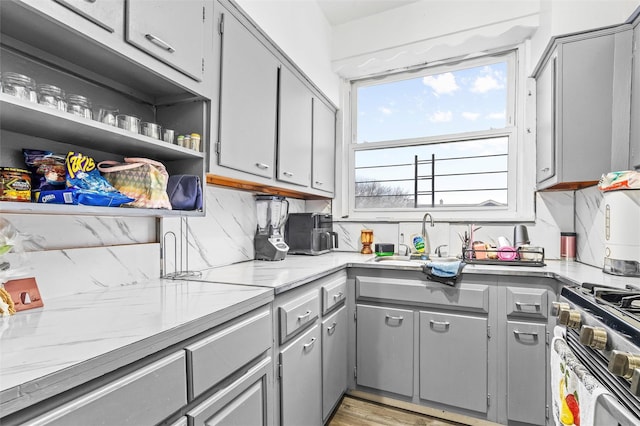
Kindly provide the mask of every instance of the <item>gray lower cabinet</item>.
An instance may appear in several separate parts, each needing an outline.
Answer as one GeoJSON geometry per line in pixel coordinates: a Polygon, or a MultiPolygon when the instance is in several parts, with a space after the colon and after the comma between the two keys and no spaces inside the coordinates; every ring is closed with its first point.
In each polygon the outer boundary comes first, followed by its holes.
{"type": "Polygon", "coordinates": [[[317,324],[282,349],[279,356],[280,370],[280,421],[282,426],[307,426],[322,425],[321,403],[322,397],[321,351],[321,327],[317,324]]]}
{"type": "Polygon", "coordinates": [[[544,425],[546,421],[545,409],[546,405],[547,383],[545,374],[532,374],[532,372],[545,372],[547,367],[546,325],[516,321],[507,321],[507,416],[509,420],[539,425],[544,425]]]}
{"type": "Polygon", "coordinates": [[[232,383],[217,392],[188,413],[189,426],[203,426],[250,425],[254,426],[270,424],[268,413],[268,389],[272,384],[272,367],[271,358],[266,358],[232,383]]]}
{"type": "Polygon", "coordinates": [[[347,387],[347,376],[348,372],[347,351],[348,337],[347,308],[344,306],[334,313],[326,318],[322,323],[322,380],[323,384],[322,407],[322,417],[325,421],[332,412],[336,405],[340,400],[347,387]]]}
{"type": "Polygon", "coordinates": [[[413,396],[413,352],[414,344],[413,311],[408,310],[358,304],[357,309],[356,339],[357,377],[356,381],[358,385],[394,393],[406,396],[413,396]]]}
{"type": "Polygon", "coordinates": [[[487,318],[426,311],[421,311],[419,316],[420,322],[420,398],[431,401],[484,413],[487,413],[488,352],[487,318]]]}

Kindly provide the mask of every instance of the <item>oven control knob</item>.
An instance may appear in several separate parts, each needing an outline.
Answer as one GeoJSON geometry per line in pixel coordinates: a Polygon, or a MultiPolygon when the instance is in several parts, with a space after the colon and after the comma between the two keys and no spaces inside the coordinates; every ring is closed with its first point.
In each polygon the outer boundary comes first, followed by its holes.
{"type": "Polygon", "coordinates": [[[570,309],[570,305],[568,303],[564,302],[557,302],[553,301],[552,304],[551,311],[551,315],[556,317],[559,316],[560,311],[563,310],[568,310],[570,309]]]}
{"type": "Polygon", "coordinates": [[[609,359],[608,370],[614,374],[622,377],[626,379],[631,379],[635,370],[640,368],[640,355],[636,355],[618,350],[613,350],[609,359]]]}
{"type": "Polygon", "coordinates": [[[600,327],[586,326],[582,326],[580,332],[580,343],[591,348],[599,350],[604,350],[606,346],[607,340],[607,334],[605,329],[600,327]]]}
{"type": "Polygon", "coordinates": [[[561,309],[558,316],[559,323],[566,326],[570,328],[579,329],[581,324],[581,317],[580,312],[576,310],[566,309],[561,309]]]}

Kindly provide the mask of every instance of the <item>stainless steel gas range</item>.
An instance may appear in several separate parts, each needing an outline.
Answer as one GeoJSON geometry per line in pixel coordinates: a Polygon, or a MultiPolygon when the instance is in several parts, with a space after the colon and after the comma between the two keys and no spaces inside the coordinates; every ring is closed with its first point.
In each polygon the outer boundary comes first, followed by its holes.
{"type": "MultiPolygon", "coordinates": [[[[628,286],[624,288],[612,288],[594,284],[585,283],[582,287],[564,287],[561,292],[559,302],[554,303],[553,312],[558,318],[558,323],[564,333],[564,339],[574,359],[565,365],[572,366],[581,378],[587,382],[591,380],[591,386],[599,387],[603,393],[597,398],[593,420],[594,425],[640,425],[640,290],[628,286]]],[[[583,423],[582,426],[592,426],[583,423]]]]}

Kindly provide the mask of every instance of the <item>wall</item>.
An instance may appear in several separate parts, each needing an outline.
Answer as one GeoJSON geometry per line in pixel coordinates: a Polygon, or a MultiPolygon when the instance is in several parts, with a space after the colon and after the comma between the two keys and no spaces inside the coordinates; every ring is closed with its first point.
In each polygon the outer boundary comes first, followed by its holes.
{"type": "Polygon", "coordinates": [[[253,0],[235,0],[238,4],[300,68],[334,104],[338,104],[339,96],[339,82],[338,78],[331,69],[331,28],[319,7],[315,1],[275,1],[253,0]]]}

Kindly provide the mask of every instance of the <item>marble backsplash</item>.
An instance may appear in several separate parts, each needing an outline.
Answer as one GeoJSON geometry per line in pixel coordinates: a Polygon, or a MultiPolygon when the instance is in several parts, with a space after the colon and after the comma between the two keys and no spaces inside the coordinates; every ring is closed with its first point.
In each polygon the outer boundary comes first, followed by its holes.
{"type": "MultiPolygon", "coordinates": [[[[29,256],[29,274],[37,276],[45,289],[44,294],[66,295],[87,288],[127,285],[176,271],[194,271],[246,261],[253,259],[253,237],[257,225],[255,196],[251,193],[210,186],[205,189],[207,212],[205,217],[176,218],[172,217],[161,219],[138,217],[51,216],[10,214],[3,215],[23,233],[38,236],[29,256]]],[[[595,186],[578,191],[536,193],[536,222],[527,223],[531,244],[544,247],[546,259],[560,259],[560,232],[574,230],[577,234],[577,257],[580,262],[599,267],[603,267],[604,249],[603,239],[604,217],[603,196],[595,186]]],[[[400,244],[409,244],[412,235],[421,232],[421,222],[354,222],[336,221],[333,226],[339,237],[337,250],[355,252],[361,250],[360,233],[363,228],[374,229],[374,242],[394,243],[398,252],[405,250],[400,244]]],[[[469,227],[468,223],[435,222],[434,227],[427,227],[432,251],[438,246],[442,246],[442,252],[451,255],[459,255],[462,249],[460,237],[469,227]]],[[[482,223],[474,235],[476,240],[491,241],[502,235],[512,238],[514,223],[482,223]]],[[[290,212],[331,212],[331,201],[309,201],[290,199],[290,212]]]]}

